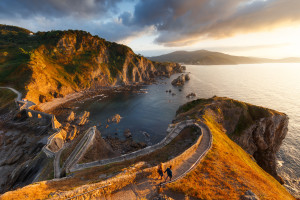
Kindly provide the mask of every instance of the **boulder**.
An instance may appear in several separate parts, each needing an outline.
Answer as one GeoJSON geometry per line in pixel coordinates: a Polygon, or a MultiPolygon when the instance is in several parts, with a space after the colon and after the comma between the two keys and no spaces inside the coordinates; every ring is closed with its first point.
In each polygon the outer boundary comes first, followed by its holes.
{"type": "Polygon", "coordinates": [[[188,98],[192,98],[196,96],[196,94],[192,92],[192,93],[189,94],[185,97],[188,98]]]}
{"type": "Polygon", "coordinates": [[[75,113],[72,111],[69,116],[68,115],[67,121],[70,122],[74,121],[75,117],[75,113]]]}
{"type": "Polygon", "coordinates": [[[171,84],[175,86],[182,86],[184,85],[186,81],[190,80],[190,78],[188,74],[183,74],[181,75],[172,81],[171,84]]]}
{"type": "Polygon", "coordinates": [[[114,123],[118,124],[120,121],[122,117],[118,114],[116,114],[113,116],[109,119],[108,118],[108,122],[113,123],[114,123]]]}
{"type": "Polygon", "coordinates": [[[84,111],[84,113],[78,118],[77,123],[79,126],[85,125],[88,121],[88,116],[89,118],[90,113],[86,111],[84,111]]]}
{"type": "Polygon", "coordinates": [[[189,74],[186,74],[185,76],[185,80],[188,81],[190,80],[190,78],[189,74]]]}
{"type": "Polygon", "coordinates": [[[78,132],[77,126],[73,125],[70,127],[69,127],[67,135],[67,140],[73,140],[76,136],[76,135],[78,132]]]}
{"type": "Polygon", "coordinates": [[[242,195],[240,199],[243,200],[259,200],[259,199],[256,194],[254,194],[251,190],[247,190],[249,191],[246,191],[244,195],[242,195]]]}

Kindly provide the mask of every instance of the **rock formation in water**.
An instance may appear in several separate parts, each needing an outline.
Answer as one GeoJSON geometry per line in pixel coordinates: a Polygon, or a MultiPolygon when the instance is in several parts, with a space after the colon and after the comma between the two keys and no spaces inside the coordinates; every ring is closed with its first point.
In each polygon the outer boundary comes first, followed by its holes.
{"type": "Polygon", "coordinates": [[[181,75],[172,81],[171,84],[175,86],[182,86],[184,85],[186,81],[190,80],[190,78],[188,74],[183,74],[181,75]]]}

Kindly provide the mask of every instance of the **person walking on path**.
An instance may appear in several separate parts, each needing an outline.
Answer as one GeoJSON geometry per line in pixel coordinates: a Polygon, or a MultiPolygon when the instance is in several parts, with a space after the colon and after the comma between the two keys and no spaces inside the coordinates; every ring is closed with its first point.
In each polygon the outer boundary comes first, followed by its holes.
{"type": "Polygon", "coordinates": [[[166,181],[168,178],[168,176],[171,182],[172,176],[172,169],[171,171],[172,166],[170,165],[171,166],[167,168],[164,173],[167,172],[167,176],[165,180],[166,183],[166,181]]]}
{"type": "Polygon", "coordinates": [[[157,170],[158,174],[160,178],[159,179],[160,181],[163,177],[163,173],[162,164],[160,163],[157,170]]]}

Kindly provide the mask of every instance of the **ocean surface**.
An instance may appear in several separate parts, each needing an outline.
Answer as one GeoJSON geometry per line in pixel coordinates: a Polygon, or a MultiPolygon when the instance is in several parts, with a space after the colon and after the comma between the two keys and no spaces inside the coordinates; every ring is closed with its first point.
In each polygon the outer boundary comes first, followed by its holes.
{"type": "Polygon", "coordinates": [[[186,72],[190,74],[191,80],[187,82],[181,89],[172,86],[170,82],[179,75],[174,75],[169,79],[158,79],[157,83],[147,86],[141,87],[139,93],[125,92],[116,92],[109,96],[101,95],[87,101],[76,104],[77,109],[77,113],[87,110],[91,113],[90,118],[91,124],[96,125],[101,132],[103,136],[110,136],[124,138],[123,133],[126,129],[130,130],[135,140],[146,142],[149,145],[159,142],[166,134],[166,130],[169,123],[171,123],[179,106],[191,100],[186,98],[187,93],[195,92],[198,98],[209,98],[215,95],[224,97],[228,97],[253,104],[270,108],[286,113],[289,117],[289,131],[277,155],[278,159],[278,170],[280,174],[286,182],[286,186],[295,196],[300,196],[300,101],[300,64],[253,64],[249,65],[229,65],[207,66],[199,65],[187,66],[186,72]],[[122,116],[120,124],[110,124],[108,128],[105,128],[107,119],[118,113],[122,116]],[[171,93],[165,92],[171,88],[171,93]]]}

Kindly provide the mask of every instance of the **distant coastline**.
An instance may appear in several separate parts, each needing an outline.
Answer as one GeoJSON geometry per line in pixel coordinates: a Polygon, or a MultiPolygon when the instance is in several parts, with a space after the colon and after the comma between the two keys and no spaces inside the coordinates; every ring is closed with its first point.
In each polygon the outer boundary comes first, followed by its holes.
{"type": "Polygon", "coordinates": [[[225,65],[246,64],[270,63],[300,63],[300,58],[296,57],[292,57],[279,59],[273,59],[253,57],[236,56],[222,53],[218,52],[214,52],[205,50],[199,50],[195,51],[176,51],[168,54],[164,54],[159,56],[148,57],[151,61],[164,62],[174,62],[186,64],[191,65],[225,65]]]}

